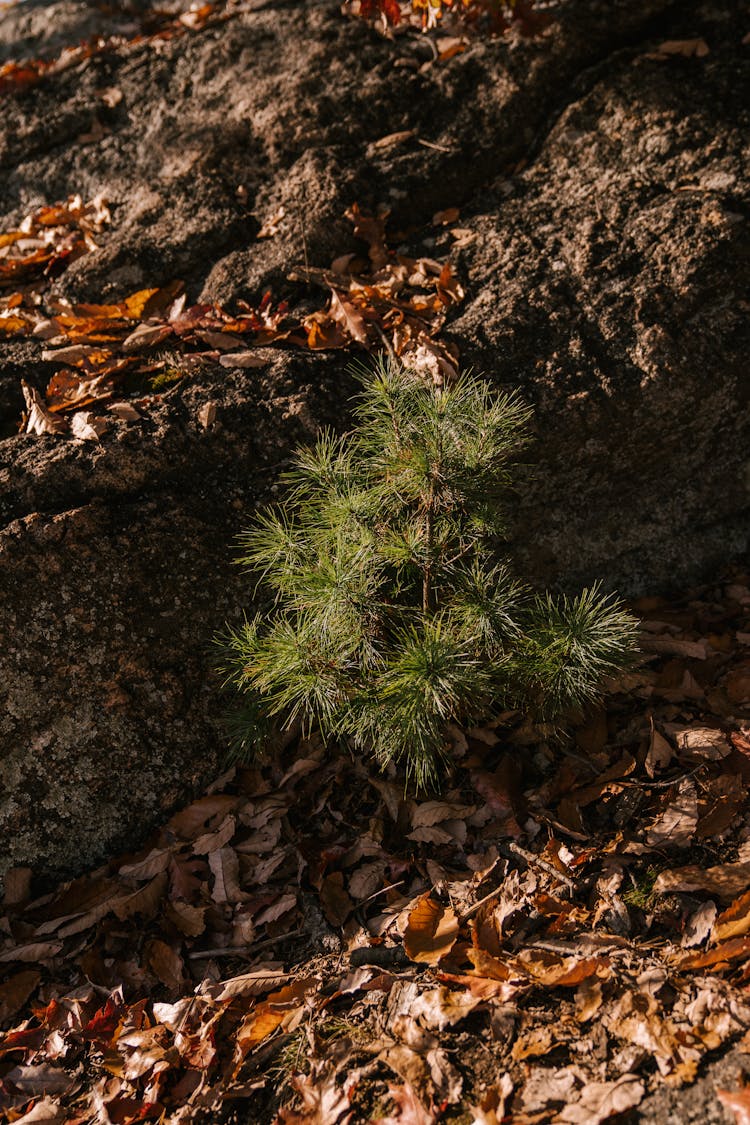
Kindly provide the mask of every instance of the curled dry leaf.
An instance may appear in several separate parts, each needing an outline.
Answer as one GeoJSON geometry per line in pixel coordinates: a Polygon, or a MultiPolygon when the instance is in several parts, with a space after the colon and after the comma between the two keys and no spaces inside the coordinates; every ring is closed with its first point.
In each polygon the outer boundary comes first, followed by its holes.
{"type": "Polygon", "coordinates": [[[368,344],[368,335],[364,319],[351,302],[340,296],[338,292],[332,287],[330,301],[330,314],[338,326],[353,340],[362,344],[368,344]]]}
{"type": "Polygon", "coordinates": [[[290,1083],[303,1102],[301,1110],[281,1109],[277,1119],[278,1125],[348,1125],[351,1119],[351,1108],[349,1098],[346,1091],[336,1079],[335,1074],[318,1072],[314,1069],[309,1077],[303,1074],[291,1076],[290,1083]]]}
{"type": "Polygon", "coordinates": [[[59,434],[67,431],[68,427],[65,420],[50,413],[38,391],[29,385],[26,381],[22,380],[21,385],[28,415],[25,429],[25,433],[46,434],[59,434]]]}
{"type": "Polygon", "coordinates": [[[428,893],[421,896],[410,912],[403,936],[404,947],[409,958],[413,961],[433,965],[437,965],[443,956],[447,955],[453,947],[458,937],[459,923],[456,915],[452,908],[443,906],[428,893]]]}
{"type": "Polygon", "coordinates": [[[108,427],[108,422],[106,418],[98,417],[89,412],[80,411],[73,414],[70,418],[70,431],[76,439],[86,441],[100,441],[102,435],[108,427]]]}
{"type": "Polygon", "coordinates": [[[507,1104],[513,1092],[513,1082],[510,1076],[506,1072],[495,1086],[486,1092],[479,1105],[471,1107],[472,1118],[471,1125],[501,1125],[505,1119],[507,1104]]]}
{"type": "Polygon", "coordinates": [[[671,40],[661,43],[655,53],[648,57],[671,57],[678,56],[688,58],[704,58],[710,53],[708,45],[702,37],[693,39],[671,40]]]}
{"type": "Polygon", "coordinates": [[[373,1120],[369,1125],[435,1125],[438,1119],[432,1111],[425,1108],[411,1085],[407,1083],[401,1086],[389,1085],[388,1092],[396,1107],[396,1113],[387,1117],[381,1117],[373,1120]]]}

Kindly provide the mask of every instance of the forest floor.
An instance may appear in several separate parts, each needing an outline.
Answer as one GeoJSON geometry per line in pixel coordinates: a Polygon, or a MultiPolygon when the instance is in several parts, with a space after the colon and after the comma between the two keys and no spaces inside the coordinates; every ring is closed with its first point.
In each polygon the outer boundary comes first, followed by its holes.
{"type": "Polygon", "coordinates": [[[477,730],[453,730],[452,768],[440,793],[410,795],[399,779],[341,749],[296,736],[273,761],[230,769],[168,821],[164,812],[221,753],[206,717],[206,635],[242,591],[224,573],[237,522],[259,497],[254,477],[320,421],[344,418],[349,358],[389,343],[428,370],[491,361],[498,383],[524,385],[541,421],[539,493],[521,512],[534,566],[583,578],[609,570],[643,590],[654,573],[674,584],[741,542],[729,535],[744,510],[746,311],[732,289],[746,268],[741,169],[747,43],[737,21],[707,3],[588,3],[581,23],[572,4],[547,40],[434,41],[412,29],[388,41],[324,3],[178,6],[151,26],[60,0],[54,11],[71,19],[61,51],[43,4],[9,7],[1,50],[0,184],[7,209],[0,241],[0,432],[10,435],[0,451],[3,567],[16,624],[0,651],[0,683],[19,728],[4,736],[3,779],[17,788],[0,806],[5,851],[63,865],[102,853],[101,808],[109,833],[166,820],[145,844],[71,881],[56,882],[11,859],[0,916],[0,1120],[12,1123],[242,1122],[272,1125],[502,1125],[750,1122],[750,807],[750,575],[736,570],[682,597],[643,599],[632,606],[643,622],[641,665],[609,686],[604,704],[553,733],[512,712],[477,730]],[[13,62],[19,24],[37,53],[13,62]]]}
{"type": "Polygon", "coordinates": [[[750,1093],[741,1083],[750,1066],[750,814],[745,796],[750,773],[750,576],[734,571],[722,583],[693,591],[682,600],[645,599],[633,606],[643,619],[641,665],[614,684],[602,707],[572,721],[564,740],[510,712],[480,730],[454,731],[453,768],[441,793],[414,797],[398,780],[341,750],[296,737],[276,760],[250,768],[231,768],[199,799],[173,816],[144,847],[59,886],[36,886],[28,869],[15,869],[6,880],[0,961],[3,966],[0,1113],[9,1122],[225,1121],[317,1125],[376,1123],[477,1125],[651,1121],[748,1121],[750,1093]],[[710,1064],[722,1054],[718,1080],[710,1064]]]}

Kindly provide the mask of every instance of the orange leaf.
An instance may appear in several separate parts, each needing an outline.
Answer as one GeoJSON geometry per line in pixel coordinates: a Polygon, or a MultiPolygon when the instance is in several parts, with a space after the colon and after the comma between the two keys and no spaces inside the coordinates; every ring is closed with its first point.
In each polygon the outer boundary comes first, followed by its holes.
{"type": "Polygon", "coordinates": [[[679,959],[676,963],[677,969],[700,969],[710,967],[724,962],[728,963],[742,958],[750,954],[750,938],[740,937],[723,942],[715,948],[704,953],[693,953],[679,959]]]}
{"type": "Polygon", "coordinates": [[[715,921],[712,933],[712,940],[721,941],[746,935],[750,930],[750,891],[747,891],[732,903],[715,921]]]}
{"type": "Polygon", "coordinates": [[[456,915],[452,908],[444,907],[428,893],[420,897],[409,915],[403,938],[404,948],[411,961],[437,965],[441,958],[450,952],[458,937],[459,923],[456,915]]]}
{"type": "Polygon", "coordinates": [[[132,319],[139,319],[143,316],[145,308],[152,297],[159,292],[158,288],[151,288],[138,291],[127,297],[124,303],[125,314],[132,319]]]}
{"type": "Polygon", "coordinates": [[[237,1050],[243,1056],[252,1050],[277,1029],[285,1018],[285,1012],[270,1011],[264,1004],[248,1016],[236,1033],[237,1050]]]}
{"type": "Polygon", "coordinates": [[[20,332],[28,332],[30,326],[29,321],[22,317],[18,316],[10,316],[0,318],[0,332],[4,333],[8,335],[20,332]]]}
{"type": "Polygon", "coordinates": [[[750,1086],[734,1091],[727,1091],[716,1088],[716,1093],[719,1100],[725,1107],[733,1112],[735,1116],[736,1125],[750,1125],[750,1086]]]}

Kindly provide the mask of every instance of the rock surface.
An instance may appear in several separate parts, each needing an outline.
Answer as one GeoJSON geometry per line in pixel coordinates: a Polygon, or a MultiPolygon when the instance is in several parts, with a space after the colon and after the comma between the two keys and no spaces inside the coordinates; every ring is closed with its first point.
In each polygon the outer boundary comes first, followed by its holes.
{"type": "MultiPolygon", "coordinates": [[[[247,4],[224,23],[153,42],[142,41],[107,50],[24,91],[5,95],[0,142],[0,192],[6,230],[39,204],[105,192],[113,214],[98,251],[77,260],[55,283],[57,294],[98,303],[181,277],[193,299],[255,301],[267,289],[303,308],[312,294],[286,276],[304,257],[319,265],[358,247],[344,213],[351,203],[392,208],[390,224],[432,256],[451,257],[468,294],[446,329],[465,360],[534,402],[539,440],[515,504],[514,541],[520,569],[533,578],[571,587],[597,578],[629,594],[696,578],[745,548],[750,527],[747,386],[743,368],[748,349],[747,44],[742,44],[742,5],[581,0],[566,4],[550,32],[536,40],[473,41],[464,52],[440,64],[426,38],[410,31],[389,41],[328,3],[247,4]],[[433,212],[458,205],[467,235],[457,241],[430,225],[433,212]],[[710,51],[701,57],[659,56],[660,42],[704,37],[710,51]],[[257,240],[261,225],[284,208],[276,238],[257,240]],[[123,97],[111,107],[101,93],[114,87],[123,97]]],[[[23,862],[50,873],[79,868],[137,837],[217,769],[223,748],[210,637],[248,601],[246,584],[231,563],[231,545],[292,444],[324,422],[344,423],[351,387],[347,354],[270,351],[262,370],[209,371],[177,385],[139,423],[115,423],[100,445],[24,434],[0,441],[0,692],[2,707],[4,868],[23,862]],[[204,429],[197,416],[207,401],[216,407],[216,422],[204,429]]],[[[0,56],[54,54],[85,35],[133,29],[74,0],[44,8],[30,3],[0,15],[0,56]]],[[[19,375],[43,389],[52,372],[36,342],[11,340],[0,344],[0,420],[9,434],[22,406],[19,375]]]]}

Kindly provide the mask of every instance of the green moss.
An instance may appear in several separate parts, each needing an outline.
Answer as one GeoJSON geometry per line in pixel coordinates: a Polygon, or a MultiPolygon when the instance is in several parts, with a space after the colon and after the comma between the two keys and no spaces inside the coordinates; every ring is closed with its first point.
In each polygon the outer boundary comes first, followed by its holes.
{"type": "Polygon", "coordinates": [[[658,867],[650,866],[634,881],[631,889],[624,893],[622,897],[626,905],[647,912],[652,910],[656,901],[654,890],[655,883],[660,871],[658,867]]]}

